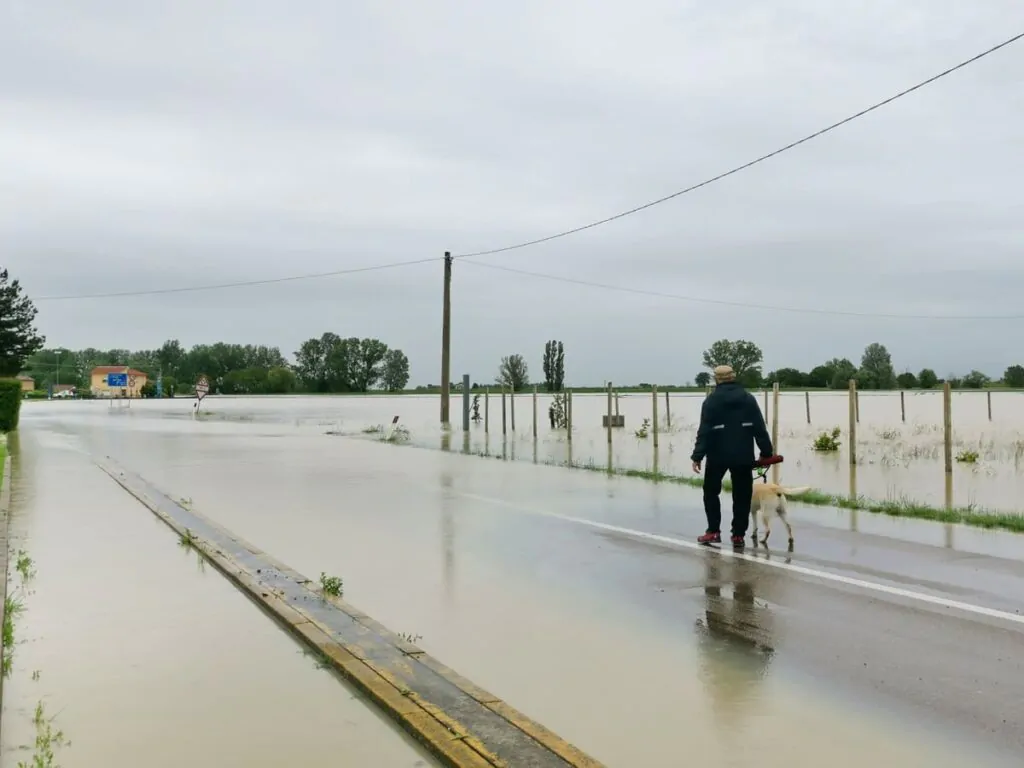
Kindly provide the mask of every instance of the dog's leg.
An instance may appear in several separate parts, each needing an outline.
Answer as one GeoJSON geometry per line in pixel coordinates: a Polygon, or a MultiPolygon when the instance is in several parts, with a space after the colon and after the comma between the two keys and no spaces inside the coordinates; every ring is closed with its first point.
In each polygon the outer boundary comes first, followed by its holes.
{"type": "Polygon", "coordinates": [[[751,504],[750,516],[752,523],[752,531],[751,538],[756,543],[758,539],[758,529],[759,521],[758,519],[760,511],[760,503],[753,497],[751,504]]]}
{"type": "Polygon", "coordinates": [[[794,536],[792,527],[788,519],[788,511],[786,499],[785,495],[780,495],[777,507],[777,513],[783,522],[787,530],[789,544],[792,545],[794,541],[794,536]]]}
{"type": "Polygon", "coordinates": [[[765,530],[765,533],[761,543],[766,545],[771,532],[769,508],[769,500],[765,498],[761,500],[760,509],[760,513],[765,530]]]}

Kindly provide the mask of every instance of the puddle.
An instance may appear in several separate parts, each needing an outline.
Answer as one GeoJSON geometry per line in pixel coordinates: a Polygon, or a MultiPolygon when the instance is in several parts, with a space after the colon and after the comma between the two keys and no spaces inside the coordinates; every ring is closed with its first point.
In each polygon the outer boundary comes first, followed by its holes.
{"type": "Polygon", "coordinates": [[[2,748],[4,764],[30,763],[37,731],[32,717],[40,702],[53,730],[60,730],[71,744],[55,747],[56,765],[167,768],[186,766],[322,766],[342,764],[406,768],[436,764],[317,662],[192,551],[180,547],[175,535],[68,444],[68,438],[22,426],[20,471],[14,482],[13,551],[25,550],[33,560],[34,576],[25,582],[12,564],[11,592],[24,602],[24,611],[16,618],[12,676],[4,682],[2,748]]]}
{"type": "MultiPolygon", "coordinates": [[[[451,458],[435,451],[397,450],[356,441],[299,435],[270,441],[204,424],[192,424],[195,438],[165,419],[156,433],[139,429],[86,431],[88,438],[171,494],[191,498],[197,509],[309,576],[324,572],[345,578],[346,598],[394,631],[419,635],[421,647],[610,766],[673,765],[682,753],[703,765],[775,768],[828,764],[852,768],[879,761],[905,765],[999,764],[908,717],[897,717],[863,699],[828,695],[828,683],[811,687],[786,674],[773,660],[772,646],[790,642],[780,628],[755,622],[771,641],[748,643],[741,595],[727,583],[709,614],[704,608],[705,574],[680,572],[689,601],[657,609],[679,612],[675,621],[646,621],[617,593],[569,588],[567,537],[527,516],[508,516],[457,497],[468,476],[498,496],[522,482],[498,462],[461,462],[457,476],[451,458]]],[[[530,491],[555,505],[590,475],[550,472],[530,491]]],[[[611,554],[599,549],[573,552],[580,572],[615,568],[611,554]]]]}

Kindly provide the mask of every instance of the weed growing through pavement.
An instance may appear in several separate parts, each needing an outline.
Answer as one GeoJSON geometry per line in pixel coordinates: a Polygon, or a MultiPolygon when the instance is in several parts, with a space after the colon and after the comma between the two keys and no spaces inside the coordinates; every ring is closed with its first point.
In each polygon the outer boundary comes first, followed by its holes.
{"type": "Polygon", "coordinates": [[[36,734],[33,756],[30,762],[19,761],[18,768],[59,768],[54,750],[71,745],[61,730],[54,730],[52,716],[47,718],[43,702],[38,701],[33,718],[36,734]]]}
{"type": "Polygon", "coordinates": [[[22,576],[23,581],[31,580],[35,575],[32,558],[23,550],[19,550],[17,554],[16,569],[22,576]]]}
{"type": "Polygon", "coordinates": [[[341,597],[343,593],[343,579],[339,577],[327,575],[322,571],[319,578],[320,587],[322,594],[326,596],[341,597]]]}
{"type": "Polygon", "coordinates": [[[179,544],[183,549],[190,550],[195,548],[197,543],[197,539],[194,533],[191,529],[186,528],[184,532],[180,535],[179,544]]]}
{"type": "Polygon", "coordinates": [[[13,664],[15,637],[15,618],[24,611],[24,603],[15,595],[8,595],[4,602],[4,615],[2,627],[3,654],[0,663],[0,673],[4,679],[9,677],[12,670],[13,664]]]}
{"type": "Polygon", "coordinates": [[[408,643],[413,644],[422,639],[423,635],[401,632],[397,633],[397,635],[399,638],[408,643]]]}

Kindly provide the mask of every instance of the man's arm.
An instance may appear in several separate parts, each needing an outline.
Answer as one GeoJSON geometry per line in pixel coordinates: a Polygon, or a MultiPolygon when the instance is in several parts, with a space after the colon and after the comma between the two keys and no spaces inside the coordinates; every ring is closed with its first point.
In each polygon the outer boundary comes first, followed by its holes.
{"type": "Polygon", "coordinates": [[[748,408],[750,412],[748,418],[753,424],[754,439],[760,452],[761,456],[765,457],[774,455],[774,450],[764,417],[755,397],[748,393],[748,408]]]}
{"type": "Polygon", "coordinates": [[[710,430],[709,400],[706,398],[702,404],[700,420],[693,451],[691,455],[691,461],[698,465],[705,458],[707,451],[707,447],[708,437],[710,430]]]}

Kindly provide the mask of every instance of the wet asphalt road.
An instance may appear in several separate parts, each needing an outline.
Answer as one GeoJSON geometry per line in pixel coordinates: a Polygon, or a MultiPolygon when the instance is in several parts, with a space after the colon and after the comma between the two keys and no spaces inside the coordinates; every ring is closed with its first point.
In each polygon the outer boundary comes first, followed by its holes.
{"type": "MultiPolygon", "coordinates": [[[[423,647],[611,765],[673,765],[683,722],[699,733],[712,726],[744,746],[687,745],[691,757],[704,756],[711,764],[780,765],[787,749],[789,765],[860,765],[874,758],[933,765],[1019,765],[1024,755],[1024,623],[1024,566],[1020,560],[908,541],[936,529],[895,523],[891,536],[843,531],[836,522],[848,512],[809,508],[795,510],[796,545],[787,553],[784,540],[738,557],[691,544],[704,527],[697,492],[678,487],[344,438],[244,433],[243,429],[162,423],[157,433],[144,431],[133,416],[132,428],[111,430],[108,424],[48,424],[115,458],[177,496],[189,496],[203,512],[306,573],[343,571],[352,601],[395,630],[423,633],[423,647]],[[834,711],[827,725],[811,720],[834,711]]],[[[973,549],[1010,553],[1024,549],[1010,534],[970,534],[973,549]]]]}

